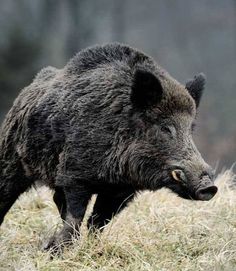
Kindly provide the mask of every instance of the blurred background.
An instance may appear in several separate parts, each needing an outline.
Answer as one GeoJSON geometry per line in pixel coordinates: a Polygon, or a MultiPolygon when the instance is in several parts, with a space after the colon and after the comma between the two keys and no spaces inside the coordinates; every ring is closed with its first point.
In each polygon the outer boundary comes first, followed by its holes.
{"type": "Polygon", "coordinates": [[[207,87],[200,108],[198,119],[198,127],[195,133],[195,139],[200,150],[209,162],[215,167],[218,162],[218,168],[229,167],[236,161],[236,19],[236,0],[187,0],[79,0],[0,0],[0,123],[12,104],[14,99],[22,88],[30,83],[37,72],[43,67],[50,65],[60,68],[79,50],[88,46],[115,41],[123,42],[142,50],[151,56],[174,77],[182,83],[201,71],[207,75],[207,87]]]}

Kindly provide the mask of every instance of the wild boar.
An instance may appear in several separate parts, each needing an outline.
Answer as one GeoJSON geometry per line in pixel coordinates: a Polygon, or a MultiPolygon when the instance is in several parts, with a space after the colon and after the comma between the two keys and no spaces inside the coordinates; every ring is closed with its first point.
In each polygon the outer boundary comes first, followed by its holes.
{"type": "Polygon", "coordinates": [[[41,182],[55,191],[54,198],[64,224],[63,229],[52,237],[46,248],[55,248],[58,244],[70,241],[73,234],[79,229],[91,196],[97,194],[93,212],[87,223],[94,228],[101,228],[130,202],[137,191],[146,189],[154,191],[163,187],[167,187],[184,199],[209,200],[216,194],[218,188],[214,185],[212,168],[203,160],[192,139],[192,130],[205,83],[205,76],[201,73],[184,86],[175,80],[150,57],[137,50],[125,45],[114,43],[85,49],[72,58],[63,69],[48,67],[40,71],[31,84],[20,92],[2,125],[0,139],[0,223],[2,223],[5,215],[19,196],[37,182],[41,182]]]}

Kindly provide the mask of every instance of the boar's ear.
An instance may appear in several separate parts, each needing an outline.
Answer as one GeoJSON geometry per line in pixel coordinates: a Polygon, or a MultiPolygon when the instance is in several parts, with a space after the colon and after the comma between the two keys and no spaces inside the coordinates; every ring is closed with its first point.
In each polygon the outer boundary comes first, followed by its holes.
{"type": "Polygon", "coordinates": [[[134,77],[131,94],[130,99],[134,106],[143,109],[158,103],[161,100],[163,92],[163,89],[160,82],[157,77],[153,74],[147,71],[141,70],[136,70],[134,77]]]}
{"type": "Polygon", "coordinates": [[[194,79],[190,80],[186,83],[186,88],[195,101],[196,105],[196,107],[198,107],[201,99],[206,81],[206,78],[204,74],[202,73],[200,73],[200,74],[194,77],[194,79]]]}

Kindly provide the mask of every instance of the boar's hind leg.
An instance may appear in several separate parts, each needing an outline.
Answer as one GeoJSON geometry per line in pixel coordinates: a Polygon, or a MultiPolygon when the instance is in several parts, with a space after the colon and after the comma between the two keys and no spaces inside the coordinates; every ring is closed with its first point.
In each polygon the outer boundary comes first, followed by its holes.
{"type": "Polygon", "coordinates": [[[54,196],[54,200],[56,203],[61,213],[62,218],[64,221],[62,230],[57,234],[52,237],[49,242],[44,248],[45,250],[52,249],[53,254],[55,252],[57,253],[60,248],[65,245],[71,243],[73,236],[78,237],[79,235],[79,229],[86,211],[88,203],[92,195],[90,192],[83,187],[79,187],[67,187],[61,188],[57,190],[54,196]],[[63,200],[67,204],[63,206],[63,200]],[[59,201],[62,200],[62,202],[59,201]]]}
{"type": "Polygon", "coordinates": [[[112,218],[114,216],[124,209],[130,201],[134,198],[135,194],[134,190],[130,189],[130,190],[123,191],[118,193],[110,194],[104,194],[102,193],[98,194],[94,207],[93,212],[88,221],[88,228],[93,231],[97,229],[98,229],[102,230],[103,228],[112,218]]]}
{"type": "Polygon", "coordinates": [[[12,169],[10,166],[6,169],[4,169],[4,175],[2,174],[3,170],[3,168],[0,169],[0,221],[0,225],[1,225],[6,214],[17,199],[21,194],[31,187],[32,183],[32,181],[27,178],[24,174],[20,164],[16,164],[12,169]]]}

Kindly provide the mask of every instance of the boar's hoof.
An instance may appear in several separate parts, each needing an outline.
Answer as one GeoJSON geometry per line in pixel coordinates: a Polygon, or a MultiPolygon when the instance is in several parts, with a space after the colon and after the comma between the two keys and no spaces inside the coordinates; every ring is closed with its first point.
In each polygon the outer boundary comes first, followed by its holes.
{"type": "Polygon", "coordinates": [[[56,236],[52,236],[49,240],[50,241],[48,241],[44,244],[43,245],[42,249],[45,251],[49,251],[52,257],[53,256],[60,255],[62,253],[63,249],[63,248],[62,244],[59,243],[56,236]]]}
{"type": "Polygon", "coordinates": [[[68,245],[72,243],[71,237],[70,239],[63,238],[63,235],[59,234],[56,234],[50,238],[48,242],[44,245],[43,246],[43,250],[48,251],[49,251],[52,256],[60,255],[63,251],[63,248],[68,245]]]}

